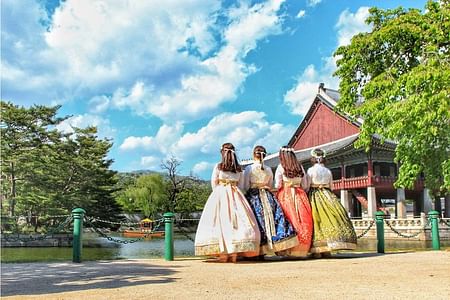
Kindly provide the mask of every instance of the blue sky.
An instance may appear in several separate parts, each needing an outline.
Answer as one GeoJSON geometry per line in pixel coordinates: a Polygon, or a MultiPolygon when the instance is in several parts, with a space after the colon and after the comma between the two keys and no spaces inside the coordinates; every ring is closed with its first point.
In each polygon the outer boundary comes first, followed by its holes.
{"type": "Polygon", "coordinates": [[[364,23],[369,7],[395,8],[399,6],[423,8],[426,1],[372,1],[292,0],[252,1],[176,0],[155,1],[99,0],[34,1],[30,0],[6,0],[1,2],[1,98],[19,105],[43,104],[47,105],[62,104],[60,115],[73,115],[59,126],[59,130],[70,131],[72,126],[83,127],[94,124],[99,130],[99,136],[111,138],[115,143],[109,156],[114,160],[113,169],[121,171],[148,169],[159,171],[161,161],[173,155],[182,161],[181,174],[193,173],[207,179],[213,166],[220,158],[219,149],[223,142],[233,142],[241,159],[249,158],[254,145],[262,144],[272,153],[288,142],[314,97],[319,83],[324,82],[326,87],[337,88],[340,80],[332,77],[336,62],[332,55],[337,46],[348,44],[352,35],[371,29],[364,23]]]}

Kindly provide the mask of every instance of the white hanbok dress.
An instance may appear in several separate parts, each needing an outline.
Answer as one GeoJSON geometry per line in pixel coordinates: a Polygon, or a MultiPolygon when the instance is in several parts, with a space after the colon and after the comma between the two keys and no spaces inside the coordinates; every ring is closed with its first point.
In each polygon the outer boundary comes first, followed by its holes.
{"type": "Polygon", "coordinates": [[[242,172],[233,173],[219,170],[217,164],[214,168],[211,179],[212,192],[207,201],[203,210],[196,233],[195,242],[195,255],[211,255],[216,256],[226,254],[237,254],[241,256],[255,256],[259,255],[260,240],[260,234],[257,222],[251,208],[242,192],[243,184],[243,176],[242,172]]]}

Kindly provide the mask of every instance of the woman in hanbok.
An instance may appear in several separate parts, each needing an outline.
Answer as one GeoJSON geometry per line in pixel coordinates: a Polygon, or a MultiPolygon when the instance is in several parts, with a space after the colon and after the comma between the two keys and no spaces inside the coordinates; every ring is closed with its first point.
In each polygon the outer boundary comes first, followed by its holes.
{"type": "Polygon", "coordinates": [[[330,251],[335,250],[352,249],[356,249],[357,238],[352,224],[345,209],[332,191],[332,173],[325,165],[325,152],[320,149],[316,149],[311,152],[312,157],[311,161],[313,165],[307,172],[310,189],[309,192],[309,198],[311,203],[312,213],[314,224],[313,243],[310,251],[315,254],[315,257],[325,257],[330,256],[330,251]]]}
{"type": "Polygon", "coordinates": [[[275,174],[275,185],[278,189],[277,198],[287,218],[293,226],[297,234],[299,245],[287,250],[282,254],[289,256],[305,257],[308,253],[311,245],[313,228],[313,224],[310,204],[304,189],[307,188],[307,182],[306,175],[302,166],[297,160],[294,152],[292,148],[282,147],[279,152],[280,164],[277,168],[275,174]]]}
{"type": "Polygon", "coordinates": [[[211,179],[212,192],[207,201],[203,210],[196,233],[195,242],[195,255],[206,256],[214,256],[219,257],[219,262],[236,262],[238,256],[250,257],[259,255],[260,235],[256,219],[244,195],[241,190],[243,187],[243,175],[241,166],[238,163],[234,146],[230,143],[224,143],[221,149],[222,160],[214,168],[211,179]]]}
{"type": "Polygon", "coordinates": [[[256,146],[253,151],[253,155],[254,163],[246,167],[244,171],[244,186],[247,191],[245,195],[256,217],[261,234],[260,255],[271,254],[291,248],[298,245],[298,240],[294,229],[290,222],[286,219],[282,209],[277,200],[270,190],[273,185],[273,173],[270,167],[265,167],[263,161],[266,154],[266,149],[262,146],[256,146]]]}

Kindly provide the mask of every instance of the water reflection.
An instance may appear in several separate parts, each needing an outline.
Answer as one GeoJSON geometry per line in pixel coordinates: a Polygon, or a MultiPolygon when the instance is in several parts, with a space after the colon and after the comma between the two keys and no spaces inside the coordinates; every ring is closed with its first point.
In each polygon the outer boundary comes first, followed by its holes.
{"type": "MultiPolygon", "coordinates": [[[[117,244],[95,235],[86,234],[83,239],[83,246],[82,257],[83,261],[92,260],[133,259],[137,259],[160,258],[164,256],[164,238],[153,238],[148,240],[144,240],[128,244],[117,244]]],[[[19,247],[15,248],[1,248],[1,262],[21,262],[44,261],[67,261],[72,259],[72,248],[44,247],[19,247]]],[[[431,241],[415,241],[404,239],[402,240],[385,240],[385,252],[432,250],[431,241]]],[[[174,248],[176,257],[190,256],[194,256],[194,243],[182,235],[175,235],[174,248]]],[[[359,239],[356,252],[376,252],[376,248],[377,244],[376,240],[359,239]]],[[[450,249],[450,240],[441,241],[441,249],[450,249]]],[[[116,235],[115,238],[125,241],[130,241],[135,239],[126,239],[116,235]]],[[[190,236],[194,237],[194,233],[190,236]]]]}

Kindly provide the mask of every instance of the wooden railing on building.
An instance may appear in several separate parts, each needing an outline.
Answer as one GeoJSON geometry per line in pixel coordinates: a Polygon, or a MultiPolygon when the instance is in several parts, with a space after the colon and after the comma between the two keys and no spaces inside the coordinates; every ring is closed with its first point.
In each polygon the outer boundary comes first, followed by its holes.
{"type": "MultiPolygon", "coordinates": [[[[390,188],[394,189],[394,185],[393,185],[397,178],[389,176],[373,176],[371,181],[369,176],[360,176],[358,177],[346,178],[342,178],[337,180],[333,180],[333,188],[337,190],[344,189],[352,189],[365,188],[371,185],[378,187],[390,188]]],[[[424,181],[422,179],[418,179],[415,184],[414,189],[419,190],[423,189],[424,185],[424,181]]]]}
{"type": "Polygon", "coordinates": [[[350,189],[363,188],[369,186],[369,177],[367,176],[359,176],[361,177],[345,178],[338,180],[334,180],[333,183],[333,188],[336,189],[350,189]]]}

